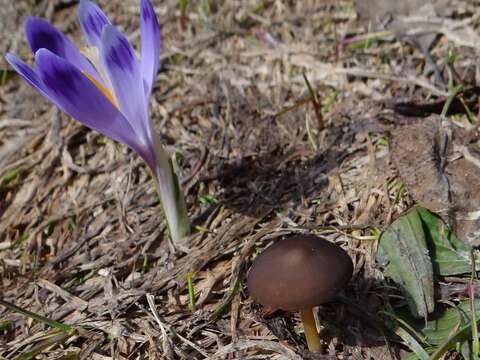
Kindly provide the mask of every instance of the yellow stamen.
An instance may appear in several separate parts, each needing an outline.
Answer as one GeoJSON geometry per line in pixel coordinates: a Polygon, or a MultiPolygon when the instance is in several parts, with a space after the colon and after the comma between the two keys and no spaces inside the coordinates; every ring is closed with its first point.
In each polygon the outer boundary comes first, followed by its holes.
{"type": "Polygon", "coordinates": [[[111,92],[109,91],[91,75],[84,71],[81,72],[100,90],[114,106],[118,109],[119,107],[117,102],[115,98],[111,92]]]}

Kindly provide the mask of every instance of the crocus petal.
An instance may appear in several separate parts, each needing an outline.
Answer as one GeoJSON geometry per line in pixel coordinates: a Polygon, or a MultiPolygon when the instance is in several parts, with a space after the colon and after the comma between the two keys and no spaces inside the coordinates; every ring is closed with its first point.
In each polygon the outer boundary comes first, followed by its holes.
{"type": "Polygon", "coordinates": [[[126,144],[140,155],[149,165],[155,163],[148,146],[135,136],[135,133],[129,123],[125,118],[91,81],[74,66],[60,57],[45,49],[40,49],[35,56],[38,72],[53,101],[65,112],[86,126],[103,134],[108,137],[126,144]]]}
{"type": "Polygon", "coordinates": [[[78,18],[81,25],[82,30],[86,38],[88,45],[93,46],[100,48],[101,42],[101,38],[103,27],[110,24],[110,22],[107,17],[98,6],[89,0],[81,0],[78,10],[78,18]]]}
{"type": "Polygon", "coordinates": [[[47,90],[37,72],[24,62],[11,53],[7,53],[5,57],[9,64],[14,68],[16,72],[20,74],[27,82],[29,84],[38,91],[44,96],[50,100],[51,100],[50,96],[47,90]]]}
{"type": "Polygon", "coordinates": [[[73,64],[81,71],[87,72],[101,82],[101,80],[94,68],[67,37],[46,21],[36,17],[28,17],[25,23],[26,38],[33,53],[36,53],[39,49],[44,48],[61,57],[73,64]]]}
{"type": "Polygon", "coordinates": [[[143,82],[140,71],[140,67],[137,61],[132,47],[124,35],[111,25],[107,25],[103,30],[102,39],[102,46],[100,50],[100,56],[103,67],[106,71],[113,87],[120,109],[137,133],[146,143],[150,138],[150,130],[148,118],[146,98],[145,96],[143,82]]]}
{"type": "Polygon", "coordinates": [[[158,21],[151,3],[149,0],[141,0],[141,70],[145,83],[145,90],[148,98],[150,94],[153,83],[156,77],[159,65],[160,55],[160,46],[161,42],[160,37],[160,33],[158,21]]]}

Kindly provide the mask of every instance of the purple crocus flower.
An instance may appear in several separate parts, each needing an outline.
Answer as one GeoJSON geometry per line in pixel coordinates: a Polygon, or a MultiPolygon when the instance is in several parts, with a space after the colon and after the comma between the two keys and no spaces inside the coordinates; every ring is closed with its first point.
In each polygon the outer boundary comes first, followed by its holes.
{"type": "Polygon", "coordinates": [[[24,79],[50,101],[84,125],[128,146],[140,155],[152,170],[156,177],[161,200],[172,239],[176,241],[185,236],[189,230],[189,224],[182,192],[179,187],[170,159],[163,149],[159,137],[154,131],[148,110],[149,98],[159,65],[160,49],[160,34],[158,22],[152,6],[149,0],[141,0],[141,43],[140,60],[125,36],[113,26],[99,7],[89,0],[81,0],[78,12],[78,18],[88,45],[81,51],[62,33],[46,21],[35,17],[30,17],[26,20],[25,27],[27,41],[35,57],[35,68],[31,67],[11,53],[6,55],[6,59],[24,79]]]}

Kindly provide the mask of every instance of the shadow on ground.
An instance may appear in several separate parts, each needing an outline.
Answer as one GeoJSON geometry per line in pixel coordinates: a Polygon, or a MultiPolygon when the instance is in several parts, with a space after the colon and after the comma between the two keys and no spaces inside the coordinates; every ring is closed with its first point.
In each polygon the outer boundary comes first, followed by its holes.
{"type": "Polygon", "coordinates": [[[328,173],[339,166],[348,154],[345,150],[328,149],[304,161],[283,162],[289,155],[280,157],[268,156],[261,158],[245,158],[233,164],[228,164],[222,167],[217,175],[209,180],[215,179],[224,190],[219,202],[226,207],[232,209],[236,212],[251,216],[256,216],[259,210],[268,207],[280,209],[295,208],[304,201],[319,195],[328,185],[328,173]]]}

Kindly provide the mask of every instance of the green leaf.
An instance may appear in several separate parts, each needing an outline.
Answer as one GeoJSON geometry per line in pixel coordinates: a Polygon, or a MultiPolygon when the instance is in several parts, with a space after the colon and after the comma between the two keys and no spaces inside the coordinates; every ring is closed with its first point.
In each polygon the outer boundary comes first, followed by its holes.
{"type": "MultiPolygon", "coordinates": [[[[449,308],[445,309],[445,304],[441,304],[430,316],[431,320],[426,323],[422,320],[414,319],[408,311],[397,310],[395,313],[396,318],[390,314],[386,314],[397,321],[397,325],[402,327],[422,342],[423,345],[427,347],[426,351],[435,350],[429,359],[438,359],[449,350],[459,350],[466,360],[473,359],[473,354],[471,350],[472,322],[472,316],[470,299],[462,301],[456,305],[450,304],[449,308]],[[403,325],[408,323],[408,326],[403,325]]],[[[475,299],[475,312],[477,319],[480,312],[480,299],[475,299]]],[[[409,348],[414,352],[414,348],[409,348]]]]}
{"type": "Polygon", "coordinates": [[[422,222],[419,215],[418,209],[414,208],[404,215],[395,220],[382,235],[379,241],[380,251],[376,259],[385,266],[385,275],[393,280],[399,287],[406,299],[413,316],[426,318],[428,314],[434,310],[433,285],[433,270],[431,261],[429,255],[429,251],[423,229],[422,222]]]}
{"type": "Polygon", "coordinates": [[[404,343],[419,359],[424,360],[429,360],[429,358],[428,354],[418,342],[409,332],[404,329],[400,327],[397,327],[394,332],[397,335],[402,339],[404,343]]]}
{"type": "Polygon", "coordinates": [[[445,276],[454,275],[471,272],[472,268],[471,251],[471,247],[467,244],[457,239],[447,226],[438,216],[423,208],[418,208],[418,213],[421,219],[426,238],[430,246],[430,253],[433,265],[434,272],[439,275],[445,276]]]}
{"type": "MultiPolygon", "coordinates": [[[[439,359],[448,351],[455,348],[458,343],[462,344],[469,341],[468,340],[471,335],[472,325],[469,320],[466,326],[462,324],[453,329],[450,335],[440,344],[435,352],[431,356],[430,360],[435,360],[439,359]]],[[[469,301],[462,302],[462,304],[469,308],[469,301]]],[[[475,305],[478,312],[479,301],[475,301],[475,305]]],[[[462,346],[464,350],[465,350],[465,346],[462,346]]],[[[473,353],[474,359],[476,358],[473,353]]],[[[477,323],[478,326],[478,320],[477,323]]]]}
{"type": "Polygon", "coordinates": [[[397,336],[401,338],[405,346],[406,346],[413,352],[412,359],[430,360],[428,354],[425,350],[420,343],[421,342],[426,345],[424,335],[419,333],[401,318],[392,313],[386,311],[382,312],[393,320],[394,320],[395,324],[389,325],[387,322],[386,324],[397,336]]]}
{"type": "MultiPolygon", "coordinates": [[[[471,318],[470,301],[466,300],[461,302],[456,307],[451,307],[444,311],[441,315],[437,315],[437,318],[428,322],[426,326],[421,331],[427,338],[429,343],[436,345],[443,343],[447,339],[456,332],[456,330],[469,324],[471,318]]],[[[480,311],[480,299],[475,301],[475,306],[477,315],[480,311]]]]}
{"type": "Polygon", "coordinates": [[[469,341],[465,341],[461,344],[460,351],[463,357],[463,359],[468,360],[474,360],[473,354],[472,351],[472,345],[469,341]]]}

